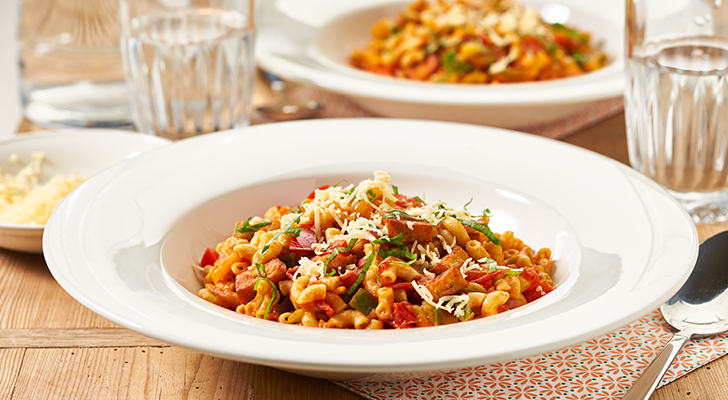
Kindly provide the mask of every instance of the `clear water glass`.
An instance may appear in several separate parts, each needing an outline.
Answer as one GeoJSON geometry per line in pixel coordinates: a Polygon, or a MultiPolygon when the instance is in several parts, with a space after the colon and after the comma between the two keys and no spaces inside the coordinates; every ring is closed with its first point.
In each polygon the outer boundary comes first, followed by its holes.
{"type": "Polygon", "coordinates": [[[56,128],[69,127],[132,127],[128,93],[125,83],[119,47],[120,32],[116,0],[23,0],[19,3],[18,54],[20,78],[20,96],[25,116],[33,122],[43,126],[56,128]]]}
{"type": "Polygon", "coordinates": [[[728,219],[728,83],[725,78],[728,67],[728,5],[719,0],[626,0],[627,76],[625,95],[626,127],[630,162],[633,167],[662,185],[685,207],[696,223],[711,223],[728,219]]]}
{"type": "Polygon", "coordinates": [[[209,0],[191,1],[119,0],[119,12],[122,29],[121,50],[127,83],[130,93],[132,118],[137,131],[177,140],[205,133],[250,125],[251,103],[255,72],[254,51],[254,17],[252,0],[209,0]]]}

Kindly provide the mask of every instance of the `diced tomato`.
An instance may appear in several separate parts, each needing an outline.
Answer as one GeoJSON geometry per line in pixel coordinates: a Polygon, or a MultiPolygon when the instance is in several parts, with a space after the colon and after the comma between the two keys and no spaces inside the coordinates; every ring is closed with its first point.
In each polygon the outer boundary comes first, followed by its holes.
{"type": "Polygon", "coordinates": [[[505,273],[509,269],[504,269],[492,272],[478,271],[472,271],[468,272],[466,276],[466,280],[482,285],[485,289],[492,287],[492,281],[498,278],[505,273]]]}
{"type": "Polygon", "coordinates": [[[298,253],[302,252],[309,253],[314,251],[313,244],[317,243],[317,238],[315,233],[308,227],[304,226],[300,226],[301,229],[299,235],[291,240],[289,247],[290,250],[298,253]]]}
{"type": "Polygon", "coordinates": [[[328,317],[331,317],[335,313],[331,305],[324,300],[318,300],[314,301],[315,305],[325,312],[328,317]]]}
{"type": "Polygon", "coordinates": [[[280,313],[276,311],[270,311],[268,315],[267,320],[272,321],[278,321],[279,317],[280,317],[280,313]]]}
{"type": "Polygon", "coordinates": [[[286,275],[289,279],[293,280],[293,277],[299,267],[300,266],[296,266],[292,268],[291,268],[286,271],[286,275]]]}
{"type": "Polygon", "coordinates": [[[499,313],[502,313],[509,310],[507,304],[501,304],[503,305],[499,305],[496,310],[498,314],[499,313]]]}
{"type": "Polygon", "coordinates": [[[409,282],[396,282],[390,286],[394,289],[413,289],[413,285],[411,281],[407,281],[409,282]]]}
{"type": "Polygon", "coordinates": [[[563,47],[567,47],[569,45],[570,39],[567,35],[560,33],[555,33],[554,36],[554,41],[559,45],[563,47]]]}
{"type": "Polygon", "coordinates": [[[215,261],[219,258],[219,254],[216,250],[209,248],[207,248],[202,257],[200,262],[200,266],[214,265],[215,261]]]}
{"type": "Polygon", "coordinates": [[[348,242],[344,240],[336,240],[329,245],[329,249],[327,250],[333,251],[333,249],[337,248],[346,247],[348,244],[348,242]]]}
{"type": "Polygon", "coordinates": [[[392,325],[396,328],[403,328],[417,323],[418,319],[415,314],[414,310],[412,306],[409,302],[396,302],[393,309],[394,319],[392,325]]]}
{"type": "Polygon", "coordinates": [[[363,268],[366,263],[368,259],[368,257],[361,257],[357,262],[357,266],[359,269],[363,268]]]}
{"type": "Polygon", "coordinates": [[[580,38],[571,36],[566,33],[554,33],[554,40],[557,44],[565,49],[569,52],[573,52],[579,49],[583,46],[582,40],[580,38]]]}
{"type": "Polygon", "coordinates": [[[531,283],[532,287],[534,285],[538,285],[540,281],[540,276],[539,278],[537,271],[534,269],[529,267],[525,267],[520,275],[523,278],[527,280],[531,283]]]}
{"type": "Polygon", "coordinates": [[[537,271],[532,268],[526,267],[521,275],[524,278],[530,281],[531,285],[528,289],[523,292],[524,296],[528,302],[533,301],[554,290],[554,287],[547,282],[543,281],[538,275],[537,271]]]}
{"type": "MultiPolygon", "coordinates": [[[[528,290],[524,292],[523,293],[523,294],[527,302],[531,302],[543,296],[543,295],[536,290],[528,290]]],[[[537,286],[535,287],[539,287],[541,286],[537,286]]]]}
{"type": "Polygon", "coordinates": [[[540,49],[545,49],[545,47],[542,41],[536,37],[530,36],[528,36],[524,38],[522,42],[522,46],[528,49],[535,50],[533,51],[540,49]]]}
{"type": "Polygon", "coordinates": [[[538,284],[531,287],[527,290],[523,292],[524,296],[529,303],[545,295],[554,290],[554,287],[548,283],[542,280],[538,284]]]}
{"type": "Polygon", "coordinates": [[[412,207],[417,207],[422,205],[423,203],[415,198],[409,198],[406,196],[399,194],[393,194],[398,199],[395,203],[395,208],[402,209],[400,210],[405,210],[412,207]]]}
{"type": "Polygon", "coordinates": [[[330,187],[330,185],[323,185],[314,190],[309,194],[307,198],[312,200],[313,199],[315,198],[315,191],[318,190],[324,190],[330,187]]]}
{"type": "Polygon", "coordinates": [[[425,80],[436,71],[440,66],[440,61],[437,55],[433,53],[427,56],[424,61],[409,69],[406,72],[407,77],[411,79],[420,80],[425,80]]]}
{"type": "Polygon", "coordinates": [[[365,66],[362,68],[370,72],[381,75],[393,76],[396,70],[397,66],[396,64],[389,67],[381,66],[374,67],[370,66],[365,66]]]}
{"type": "Polygon", "coordinates": [[[339,280],[341,284],[347,287],[350,287],[355,283],[359,276],[361,272],[361,268],[358,268],[353,270],[349,270],[339,277],[339,280]]]}
{"type": "Polygon", "coordinates": [[[483,45],[486,45],[490,44],[490,39],[488,35],[484,34],[479,34],[478,36],[480,39],[483,45]]]}

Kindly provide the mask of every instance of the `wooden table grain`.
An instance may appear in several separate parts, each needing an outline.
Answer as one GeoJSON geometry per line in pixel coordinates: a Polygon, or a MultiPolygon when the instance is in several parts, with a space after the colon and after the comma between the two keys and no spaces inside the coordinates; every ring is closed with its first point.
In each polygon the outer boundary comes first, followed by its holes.
{"type": "MultiPolygon", "coordinates": [[[[266,367],[221,359],[153,340],[109,322],[78,303],[58,285],[49,271],[41,255],[19,253],[0,249],[0,399],[187,399],[353,399],[361,397],[328,381],[300,376],[266,367]]],[[[701,399],[728,399],[728,357],[723,357],[657,390],[652,400],[701,399]]],[[[628,163],[625,136],[624,117],[621,113],[571,136],[563,141],[603,154],[624,163],[628,163]]],[[[701,241],[728,228],[728,223],[698,226],[701,241]]],[[[24,120],[19,130],[26,131],[38,128],[24,120]]]]}

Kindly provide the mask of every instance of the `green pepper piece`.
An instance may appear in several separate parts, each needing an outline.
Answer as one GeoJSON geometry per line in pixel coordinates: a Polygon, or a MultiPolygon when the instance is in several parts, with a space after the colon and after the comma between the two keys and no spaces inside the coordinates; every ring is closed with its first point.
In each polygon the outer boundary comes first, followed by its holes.
{"type": "Polygon", "coordinates": [[[477,283],[473,282],[469,282],[467,287],[461,292],[465,293],[474,292],[487,293],[487,289],[483,286],[477,283]]]}
{"type": "Polygon", "coordinates": [[[371,313],[371,311],[377,307],[378,301],[376,297],[372,295],[362,288],[360,288],[354,295],[349,303],[351,307],[361,312],[367,316],[371,313]]]}
{"type": "Polygon", "coordinates": [[[434,307],[429,304],[425,304],[421,307],[426,313],[434,325],[437,326],[442,325],[442,315],[441,310],[438,309],[434,307]]]}

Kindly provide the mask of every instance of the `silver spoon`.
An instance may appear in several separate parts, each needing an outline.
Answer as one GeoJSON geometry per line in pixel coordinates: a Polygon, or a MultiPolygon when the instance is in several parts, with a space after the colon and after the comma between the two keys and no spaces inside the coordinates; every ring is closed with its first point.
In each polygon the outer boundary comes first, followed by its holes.
{"type": "Polygon", "coordinates": [[[314,118],[319,115],[322,108],[321,104],[313,100],[301,103],[295,101],[288,96],[287,87],[285,82],[276,76],[265,71],[261,71],[269,84],[274,96],[271,104],[257,107],[256,110],[267,117],[280,121],[314,118]]]}
{"type": "Polygon", "coordinates": [[[700,245],[696,265],[687,281],[677,293],[660,308],[664,318],[671,326],[678,330],[627,393],[623,400],[648,399],[675,357],[690,338],[709,336],[728,331],[728,230],[712,237],[700,245]]]}

